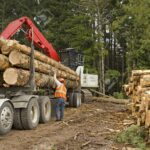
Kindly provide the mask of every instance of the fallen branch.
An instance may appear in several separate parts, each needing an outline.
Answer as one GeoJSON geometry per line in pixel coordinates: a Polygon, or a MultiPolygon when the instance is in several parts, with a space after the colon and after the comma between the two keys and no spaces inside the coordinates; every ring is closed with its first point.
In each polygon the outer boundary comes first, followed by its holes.
{"type": "Polygon", "coordinates": [[[62,123],[66,125],[66,126],[70,126],[69,125],[67,122],[63,121],[62,123]]]}
{"type": "Polygon", "coordinates": [[[82,147],[84,147],[91,143],[91,141],[88,141],[84,143],[83,142],[82,147]]]}
{"type": "Polygon", "coordinates": [[[74,140],[76,140],[79,135],[83,133],[79,132],[74,136],[74,140]]]}
{"type": "Polygon", "coordinates": [[[110,147],[114,150],[119,150],[119,148],[112,146],[110,147]]]}
{"type": "Polygon", "coordinates": [[[102,135],[113,134],[109,131],[105,131],[107,132],[102,132],[98,133],[98,135],[102,135]]]}
{"type": "Polygon", "coordinates": [[[114,99],[116,98],[111,99],[102,97],[93,97],[93,99],[92,100],[104,102],[109,102],[119,104],[128,104],[129,100],[125,99],[114,99]]]}
{"type": "Polygon", "coordinates": [[[129,125],[131,125],[135,123],[133,120],[124,120],[123,123],[124,126],[129,125]]]}
{"type": "Polygon", "coordinates": [[[109,98],[116,99],[114,97],[106,95],[98,91],[91,89],[90,90],[90,91],[104,97],[109,98]]]}
{"type": "Polygon", "coordinates": [[[119,133],[120,131],[121,130],[116,130],[108,128],[106,128],[107,130],[114,133],[115,131],[115,133],[119,133]]]}

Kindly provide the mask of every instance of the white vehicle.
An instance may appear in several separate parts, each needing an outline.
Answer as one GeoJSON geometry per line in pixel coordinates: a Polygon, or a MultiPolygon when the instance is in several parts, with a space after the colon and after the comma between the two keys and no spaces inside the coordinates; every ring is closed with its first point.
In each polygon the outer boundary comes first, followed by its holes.
{"type": "Polygon", "coordinates": [[[95,89],[99,87],[98,82],[98,75],[96,74],[92,74],[84,73],[84,63],[83,54],[79,52],[78,52],[73,48],[67,48],[67,49],[60,51],[60,55],[63,59],[62,63],[67,66],[76,71],[76,72],[80,77],[81,90],[82,98],[81,97],[82,102],[86,102],[91,99],[92,95],[92,94],[89,89],[91,88],[95,88],[95,89]]]}
{"type": "Polygon", "coordinates": [[[78,66],[76,70],[77,73],[80,77],[81,83],[81,87],[84,88],[98,88],[99,87],[98,84],[98,75],[94,74],[85,73],[84,75],[84,66],[78,66]]]}

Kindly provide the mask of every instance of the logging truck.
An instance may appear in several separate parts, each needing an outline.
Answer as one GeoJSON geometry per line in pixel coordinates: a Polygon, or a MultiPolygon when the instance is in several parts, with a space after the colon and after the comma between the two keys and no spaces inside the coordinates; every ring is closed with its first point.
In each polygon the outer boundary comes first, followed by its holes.
{"type": "MultiPolygon", "coordinates": [[[[53,96],[54,90],[56,86],[53,77],[54,72],[57,72],[58,77],[62,77],[65,78],[67,89],[67,101],[70,106],[77,107],[81,106],[81,91],[84,93],[84,90],[81,90],[80,76],[79,76],[82,72],[83,68],[78,69],[78,74],[73,70],[66,66],[60,63],[60,58],[57,53],[53,47],[45,38],[42,34],[28,17],[23,17],[10,23],[0,35],[0,134],[6,134],[11,130],[12,126],[17,129],[21,129],[28,130],[36,128],[39,123],[44,123],[48,122],[51,118],[51,111],[53,108],[55,101],[53,96]],[[12,39],[14,35],[22,29],[27,39],[31,41],[31,46],[29,47],[21,44],[17,41],[12,39]],[[35,50],[34,45],[43,51],[43,54],[37,50],[35,50]],[[26,31],[23,30],[23,26],[25,26],[26,31]]],[[[89,86],[98,86],[97,77],[93,77],[93,81],[97,84],[89,86]]],[[[78,64],[76,61],[76,65],[82,66],[82,59],[79,59],[78,64]]],[[[76,56],[79,58],[80,55],[76,56]]]]}

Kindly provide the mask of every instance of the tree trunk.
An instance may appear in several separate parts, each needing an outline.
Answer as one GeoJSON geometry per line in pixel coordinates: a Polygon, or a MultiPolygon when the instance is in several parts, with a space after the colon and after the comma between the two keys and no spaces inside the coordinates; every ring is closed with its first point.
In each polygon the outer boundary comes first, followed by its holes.
{"type": "Polygon", "coordinates": [[[139,95],[143,93],[148,90],[150,90],[150,87],[144,87],[138,86],[137,89],[137,94],[139,95]]]}
{"type": "Polygon", "coordinates": [[[138,76],[143,75],[150,74],[150,70],[133,70],[132,72],[132,76],[138,76]]]}
{"type": "Polygon", "coordinates": [[[140,80],[140,86],[143,87],[150,87],[150,73],[149,75],[147,74],[148,75],[143,75],[141,79],[140,80]]]}
{"type": "Polygon", "coordinates": [[[128,104],[129,100],[118,99],[114,99],[102,97],[97,98],[99,97],[93,97],[92,101],[93,100],[102,102],[106,102],[120,104],[128,104]]]}
{"type": "MultiPolygon", "coordinates": [[[[32,54],[31,53],[31,48],[24,45],[19,44],[17,41],[13,40],[6,40],[2,38],[0,38],[0,45],[2,45],[1,50],[2,54],[8,55],[11,51],[16,50],[28,55],[32,54]]],[[[53,66],[61,70],[66,71],[73,75],[77,76],[76,72],[75,72],[68,67],[65,66],[60,63],[57,62],[51,58],[50,58],[47,56],[35,50],[34,53],[34,55],[35,59],[40,60],[40,61],[53,66]]]]}
{"type": "MultiPolygon", "coordinates": [[[[41,62],[38,60],[34,60],[35,70],[38,72],[45,73],[43,74],[53,75],[55,71],[57,72],[57,76],[60,77],[62,77],[66,79],[66,78],[72,80],[78,80],[78,77],[74,75],[68,73],[66,69],[66,71],[62,71],[58,69],[57,68],[45,63],[41,62]]],[[[12,65],[15,66],[25,69],[29,69],[30,65],[30,58],[29,56],[22,53],[18,51],[11,51],[9,55],[9,60],[12,65]]]]}
{"type": "Polygon", "coordinates": [[[128,85],[124,85],[124,88],[127,95],[130,96],[130,97],[132,101],[132,115],[136,118],[138,126],[139,125],[144,125],[145,123],[145,127],[150,128],[150,70],[133,70],[128,85]]]}
{"type": "MultiPolygon", "coordinates": [[[[26,70],[14,68],[7,68],[4,73],[3,76],[3,78],[6,83],[7,84],[13,86],[26,86],[24,85],[28,84],[29,79],[30,75],[30,72],[26,70]]],[[[52,76],[43,74],[41,73],[37,73],[36,71],[35,76],[35,80],[36,86],[41,87],[50,86],[54,87],[56,86],[54,80],[52,76]]],[[[66,80],[66,86],[69,88],[70,87],[74,88],[72,87],[77,87],[79,83],[76,81],[74,81],[66,80]]]]}
{"type": "Polygon", "coordinates": [[[9,63],[9,62],[8,58],[4,55],[0,54],[0,70],[4,70],[10,66],[9,63]]]}
{"type": "Polygon", "coordinates": [[[150,125],[150,111],[149,109],[146,113],[146,114],[145,127],[149,127],[150,125]]]}

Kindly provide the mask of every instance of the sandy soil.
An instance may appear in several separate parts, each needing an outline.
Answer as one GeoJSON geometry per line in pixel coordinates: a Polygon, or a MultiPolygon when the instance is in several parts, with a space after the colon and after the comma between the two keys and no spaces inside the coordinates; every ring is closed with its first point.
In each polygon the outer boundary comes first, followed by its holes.
{"type": "Polygon", "coordinates": [[[8,134],[0,137],[0,150],[56,150],[54,149],[61,150],[106,150],[120,150],[122,145],[117,144],[114,139],[118,132],[123,129],[123,121],[128,115],[123,105],[109,103],[105,103],[99,102],[94,101],[87,104],[83,104],[79,109],[71,108],[66,108],[65,113],[65,117],[64,121],[60,122],[56,122],[53,120],[46,124],[41,124],[34,130],[13,130],[8,134]]]}

